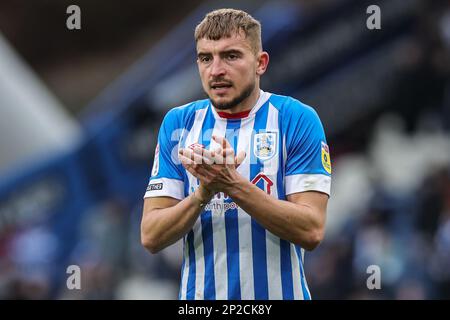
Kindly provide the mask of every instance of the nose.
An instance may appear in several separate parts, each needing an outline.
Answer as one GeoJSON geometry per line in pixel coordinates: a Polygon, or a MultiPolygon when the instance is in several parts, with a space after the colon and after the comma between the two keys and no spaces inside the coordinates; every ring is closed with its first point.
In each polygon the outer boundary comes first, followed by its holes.
{"type": "Polygon", "coordinates": [[[222,60],[220,58],[216,58],[214,59],[213,59],[210,70],[210,75],[214,78],[222,76],[225,74],[225,68],[224,68],[222,60]]]}

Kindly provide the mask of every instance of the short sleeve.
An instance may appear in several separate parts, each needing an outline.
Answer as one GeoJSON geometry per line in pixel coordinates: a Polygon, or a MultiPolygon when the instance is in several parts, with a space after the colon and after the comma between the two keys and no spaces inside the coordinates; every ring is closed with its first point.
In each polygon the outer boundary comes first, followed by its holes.
{"type": "Polygon", "coordinates": [[[144,198],[166,196],[182,200],[184,197],[184,179],[183,168],[178,159],[178,153],[179,133],[181,129],[177,127],[178,123],[175,113],[171,110],[165,117],[160,127],[153,165],[150,179],[144,198]]]}
{"type": "Polygon", "coordinates": [[[330,154],[322,124],[318,115],[315,110],[308,106],[297,101],[290,106],[285,138],[286,144],[285,190],[286,195],[299,192],[308,191],[319,191],[330,195],[331,183],[331,167],[330,154]]]}

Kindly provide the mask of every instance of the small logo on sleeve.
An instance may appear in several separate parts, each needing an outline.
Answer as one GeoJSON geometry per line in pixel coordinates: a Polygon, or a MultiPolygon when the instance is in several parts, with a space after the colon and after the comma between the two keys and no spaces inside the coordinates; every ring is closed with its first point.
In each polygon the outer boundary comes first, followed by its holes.
{"type": "Polygon", "coordinates": [[[330,174],[331,174],[331,163],[329,149],[328,145],[324,142],[322,140],[321,145],[321,156],[322,164],[325,170],[330,174]]]}
{"type": "Polygon", "coordinates": [[[147,190],[148,191],[153,191],[162,190],[163,188],[163,183],[152,183],[148,185],[147,190]]]}

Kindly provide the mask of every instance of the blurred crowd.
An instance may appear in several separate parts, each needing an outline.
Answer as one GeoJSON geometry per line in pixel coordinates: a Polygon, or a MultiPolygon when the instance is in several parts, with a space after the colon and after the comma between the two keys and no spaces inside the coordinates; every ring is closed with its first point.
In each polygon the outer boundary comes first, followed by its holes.
{"type": "Polygon", "coordinates": [[[342,197],[339,192],[353,194],[352,199],[349,195],[337,206],[331,199],[328,213],[330,233],[325,239],[319,248],[305,257],[308,280],[315,299],[450,299],[449,275],[450,249],[450,141],[448,133],[444,134],[417,132],[410,136],[404,133],[389,132],[391,121],[379,128],[384,131],[370,147],[370,154],[347,155],[338,160],[334,168],[337,176],[334,193],[337,198],[342,197]],[[381,289],[369,290],[367,282],[372,273],[369,266],[379,266],[381,289]],[[351,180],[344,183],[338,180],[344,174],[353,174],[358,183],[354,184],[351,180]],[[345,217],[336,217],[332,215],[342,215],[345,217]],[[387,160],[392,165],[385,165],[387,160]]]}
{"type": "Polygon", "coordinates": [[[330,233],[316,251],[306,255],[306,269],[313,297],[317,299],[450,299],[450,80],[450,6],[441,1],[422,3],[418,14],[418,22],[414,38],[398,58],[402,70],[383,105],[382,112],[368,122],[377,122],[362,152],[352,152],[340,155],[334,162],[333,192],[328,213],[330,233]],[[368,290],[367,281],[372,273],[368,268],[373,265],[380,267],[381,289],[368,290]]]}

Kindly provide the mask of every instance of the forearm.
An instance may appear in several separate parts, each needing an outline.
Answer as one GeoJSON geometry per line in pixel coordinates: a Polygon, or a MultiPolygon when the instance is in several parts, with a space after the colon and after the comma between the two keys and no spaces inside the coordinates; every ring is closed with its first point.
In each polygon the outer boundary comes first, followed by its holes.
{"type": "Polygon", "coordinates": [[[174,243],[191,230],[201,211],[200,202],[192,193],[191,195],[181,201],[174,206],[167,208],[155,208],[150,211],[152,212],[144,212],[144,218],[141,227],[141,233],[147,248],[153,253],[157,252],[174,243]]]}
{"type": "Polygon", "coordinates": [[[306,204],[299,204],[277,199],[271,196],[247,180],[241,177],[236,177],[236,181],[228,188],[226,192],[239,206],[256,220],[266,229],[281,238],[300,245],[304,248],[309,250],[314,248],[320,241],[323,236],[323,229],[325,222],[321,215],[317,213],[314,209],[306,204]]]}

